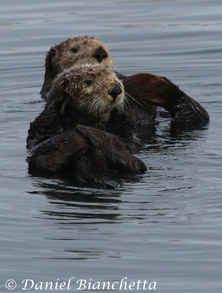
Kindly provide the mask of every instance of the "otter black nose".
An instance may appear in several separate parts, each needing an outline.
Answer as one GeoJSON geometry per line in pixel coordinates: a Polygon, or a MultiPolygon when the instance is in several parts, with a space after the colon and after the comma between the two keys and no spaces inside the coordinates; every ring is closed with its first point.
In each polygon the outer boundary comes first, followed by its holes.
{"type": "Polygon", "coordinates": [[[108,57],[107,52],[100,46],[96,51],[93,57],[96,58],[99,63],[104,59],[107,57],[108,57]]]}
{"type": "Polygon", "coordinates": [[[113,89],[109,91],[109,95],[110,95],[114,98],[112,99],[116,99],[118,95],[122,93],[122,91],[121,87],[117,84],[112,88],[113,89]]]}

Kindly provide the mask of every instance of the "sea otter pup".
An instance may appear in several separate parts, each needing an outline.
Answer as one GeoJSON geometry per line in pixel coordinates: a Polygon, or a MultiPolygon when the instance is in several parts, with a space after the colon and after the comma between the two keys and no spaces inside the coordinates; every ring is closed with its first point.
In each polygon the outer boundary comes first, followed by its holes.
{"type": "Polygon", "coordinates": [[[121,109],[124,104],[124,88],[121,82],[113,71],[101,65],[75,65],[59,74],[53,83],[50,91],[47,103],[44,110],[30,125],[27,141],[27,147],[31,152],[31,157],[28,159],[29,163],[29,172],[34,175],[49,174],[58,174],[63,175],[72,174],[91,184],[99,186],[110,186],[115,185],[116,179],[125,174],[138,174],[142,173],[146,170],[146,166],[138,159],[131,154],[139,143],[134,139],[125,141],[110,133],[104,131],[109,120],[110,114],[113,109],[117,108],[121,109]]]}
{"type": "Polygon", "coordinates": [[[51,48],[47,54],[45,62],[45,73],[44,82],[41,89],[40,93],[45,100],[47,97],[53,81],[59,73],[61,73],[65,69],[67,69],[76,64],[86,64],[84,63],[94,64],[98,63],[108,67],[112,68],[113,64],[110,53],[108,49],[104,43],[99,39],[95,37],[83,36],[80,37],[70,38],[51,48]]]}

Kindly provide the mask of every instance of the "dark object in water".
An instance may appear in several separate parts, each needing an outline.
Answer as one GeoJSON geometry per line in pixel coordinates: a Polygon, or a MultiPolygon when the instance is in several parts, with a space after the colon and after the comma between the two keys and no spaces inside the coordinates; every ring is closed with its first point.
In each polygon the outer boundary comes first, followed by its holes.
{"type": "Polygon", "coordinates": [[[187,95],[174,84],[166,78],[146,73],[140,73],[127,77],[120,75],[123,80],[124,88],[127,94],[132,97],[135,101],[146,109],[150,109],[153,106],[157,105],[162,107],[166,109],[170,114],[172,118],[172,123],[178,127],[183,128],[189,126],[193,127],[203,125],[208,123],[210,119],[208,114],[206,110],[196,101],[192,98],[187,95]]]}
{"type": "Polygon", "coordinates": [[[53,175],[53,174],[70,177],[77,177],[85,181],[89,185],[101,187],[116,187],[122,177],[128,175],[134,175],[144,173],[147,169],[143,162],[134,156],[130,154],[128,147],[115,136],[101,130],[82,125],[77,125],[74,130],[66,131],[50,138],[37,146],[32,156],[28,159],[29,163],[29,173],[39,176],[40,175],[53,175]]]}

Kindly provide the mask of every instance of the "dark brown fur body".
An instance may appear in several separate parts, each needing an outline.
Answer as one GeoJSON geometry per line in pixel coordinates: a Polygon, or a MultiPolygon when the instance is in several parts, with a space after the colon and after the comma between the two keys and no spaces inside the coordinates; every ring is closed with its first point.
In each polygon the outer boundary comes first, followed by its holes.
{"type": "MultiPolygon", "coordinates": [[[[40,175],[59,174],[63,176],[69,175],[76,176],[90,185],[101,187],[115,187],[120,178],[125,175],[133,175],[142,173],[146,171],[146,166],[138,159],[130,154],[138,151],[141,147],[141,143],[136,139],[123,138],[121,139],[112,134],[99,129],[86,126],[89,121],[83,125],[77,123],[66,116],[56,115],[56,111],[49,112],[45,110],[31,125],[27,142],[27,147],[31,149],[32,155],[29,159],[29,172],[34,175],[40,175]]],[[[103,130],[105,125],[101,125],[103,130]]]]}
{"type": "Polygon", "coordinates": [[[193,127],[206,124],[209,122],[209,116],[206,110],[196,101],[187,95],[182,91],[174,84],[166,78],[146,73],[140,73],[128,77],[122,76],[123,80],[124,87],[126,92],[131,96],[149,112],[152,108],[155,113],[155,106],[160,106],[166,109],[170,114],[172,118],[172,123],[178,127],[183,128],[189,126],[193,127]]]}
{"type": "Polygon", "coordinates": [[[143,162],[130,154],[128,147],[115,136],[106,132],[97,129],[82,125],[78,125],[72,130],[63,132],[44,141],[35,151],[29,160],[29,172],[34,175],[59,175],[72,177],[77,177],[91,185],[101,187],[116,187],[118,181],[125,175],[133,175],[142,173],[146,171],[146,167],[143,162]]]}

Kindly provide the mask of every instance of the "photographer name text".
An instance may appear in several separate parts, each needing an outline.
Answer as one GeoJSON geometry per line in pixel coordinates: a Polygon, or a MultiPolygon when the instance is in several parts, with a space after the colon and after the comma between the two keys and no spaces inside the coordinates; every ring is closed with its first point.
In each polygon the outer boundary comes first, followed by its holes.
{"type": "Polygon", "coordinates": [[[7,280],[5,284],[5,288],[11,291],[15,290],[15,289],[20,287],[20,290],[27,291],[74,291],[96,291],[100,290],[117,291],[157,291],[157,282],[153,281],[152,282],[145,280],[128,281],[128,277],[124,277],[117,281],[96,281],[92,279],[76,279],[76,277],[72,277],[65,281],[60,281],[60,279],[56,279],[55,281],[36,281],[32,279],[25,279],[21,281],[19,286],[15,280],[11,279],[7,280]]]}

